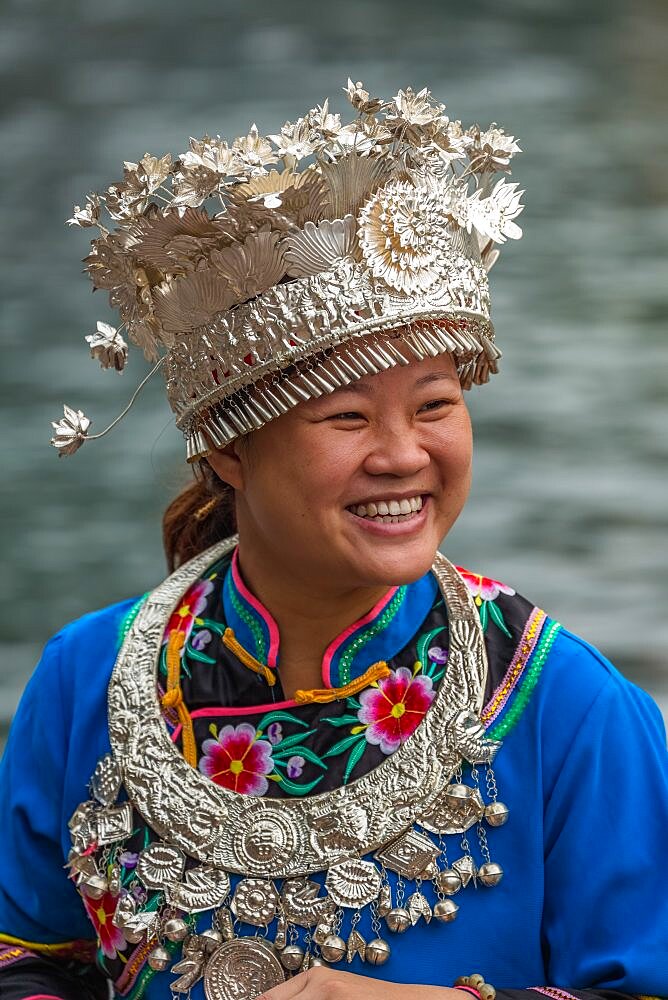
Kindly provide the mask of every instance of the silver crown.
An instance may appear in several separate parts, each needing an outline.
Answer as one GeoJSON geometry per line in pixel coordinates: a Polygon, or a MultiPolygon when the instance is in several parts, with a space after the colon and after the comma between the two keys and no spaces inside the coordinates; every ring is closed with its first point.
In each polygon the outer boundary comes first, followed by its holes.
{"type": "Polygon", "coordinates": [[[519,236],[520,191],[503,177],[519,145],[498,127],[463,129],[425,89],[400,91],[390,102],[370,97],[360,84],[349,82],[346,90],[357,116],[346,125],[325,103],[266,139],[254,127],[229,145],[221,137],[190,140],[190,150],[176,159],[145,155],[139,163],[126,163],[124,179],[76,208],[69,224],[100,229],[84,262],[95,287],[106,289],[122,321],[117,329],[98,322],[96,333],[86,338],[92,355],[105,367],[123,370],[128,354],[122,331],[155,364],[121,415],[101,434],[89,435],[90,420],[80,411],[67,407],[51,441],[61,454],[72,454],[85,440],[103,435],[126,413],[144,382],[162,367],[169,401],[186,441],[189,462],[280,415],[300,402],[398,364],[444,353],[454,354],[463,387],[487,381],[500,356],[490,319],[487,272],[499,255],[494,245],[519,236]],[[108,229],[99,221],[103,207],[116,226],[108,229]]]}

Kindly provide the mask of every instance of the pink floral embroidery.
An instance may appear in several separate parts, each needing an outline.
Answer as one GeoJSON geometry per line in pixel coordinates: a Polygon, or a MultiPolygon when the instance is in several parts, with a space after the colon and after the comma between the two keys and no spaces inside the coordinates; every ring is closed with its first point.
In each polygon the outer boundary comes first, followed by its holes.
{"type": "Polygon", "coordinates": [[[493,601],[502,593],[511,596],[515,594],[515,590],[500,582],[490,578],[477,574],[475,574],[460,567],[456,568],[466,584],[469,591],[473,597],[479,599],[475,602],[480,604],[480,601],[493,601]]]}
{"type": "Polygon", "coordinates": [[[359,696],[360,708],[357,714],[360,722],[367,725],[364,735],[368,743],[379,746],[382,752],[388,755],[394,752],[415,730],[424,717],[435,696],[432,679],[424,675],[414,676],[408,668],[400,667],[385,678],[379,680],[377,685],[366,689],[359,696]]]}
{"type": "Polygon", "coordinates": [[[187,591],[177,608],[172,614],[165,630],[163,642],[167,642],[172,632],[183,632],[187,640],[198,616],[206,609],[207,598],[214,588],[213,580],[199,580],[187,591]]]}
{"type": "Polygon", "coordinates": [[[106,892],[100,899],[93,899],[82,893],[83,903],[96,932],[102,952],[107,958],[115,958],[117,953],[125,948],[126,942],[122,932],[112,922],[119,896],[106,892]]]}
{"type": "Polygon", "coordinates": [[[236,726],[228,725],[221,729],[217,738],[207,739],[202,744],[203,755],[199,763],[199,769],[217,784],[243,794],[252,795],[264,795],[268,789],[268,781],[265,776],[274,770],[274,762],[272,758],[272,746],[268,741],[257,737],[256,729],[248,723],[243,723],[236,726]]]}

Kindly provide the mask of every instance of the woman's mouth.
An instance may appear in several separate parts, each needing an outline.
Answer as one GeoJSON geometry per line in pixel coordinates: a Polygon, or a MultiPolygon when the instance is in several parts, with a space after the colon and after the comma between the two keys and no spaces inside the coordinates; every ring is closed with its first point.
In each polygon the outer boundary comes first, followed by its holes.
{"type": "Polygon", "coordinates": [[[365,519],[369,522],[382,523],[399,523],[408,521],[414,518],[423,508],[423,501],[422,494],[398,500],[381,500],[371,501],[364,504],[351,505],[345,509],[357,517],[365,519]]]}

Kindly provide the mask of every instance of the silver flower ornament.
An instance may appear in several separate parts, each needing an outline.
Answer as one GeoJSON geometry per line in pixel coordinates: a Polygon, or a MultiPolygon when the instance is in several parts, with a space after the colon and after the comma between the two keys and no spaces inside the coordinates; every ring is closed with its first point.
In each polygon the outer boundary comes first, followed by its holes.
{"type": "Polygon", "coordinates": [[[91,357],[98,360],[103,369],[115,368],[119,373],[124,369],[128,355],[128,346],[118,330],[106,323],[98,321],[96,332],[84,338],[89,345],[91,357]]]}
{"type": "Polygon", "coordinates": [[[59,457],[72,455],[79,449],[86,439],[91,422],[81,410],[76,411],[64,404],[64,417],[57,422],[52,422],[55,433],[50,443],[57,449],[59,457]]]}

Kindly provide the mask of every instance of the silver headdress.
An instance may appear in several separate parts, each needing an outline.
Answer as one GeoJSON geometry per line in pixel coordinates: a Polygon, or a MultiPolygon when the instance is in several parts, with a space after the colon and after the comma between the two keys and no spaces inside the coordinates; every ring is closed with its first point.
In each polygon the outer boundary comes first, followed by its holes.
{"type": "MultiPolygon", "coordinates": [[[[372,97],[351,80],[345,89],[357,116],[347,125],[325,103],[266,138],[255,127],[229,144],[218,136],[190,140],[190,149],[176,159],[146,155],[137,163],[125,162],[123,180],[76,207],[69,224],[100,229],[84,262],[96,289],[105,289],[122,320],[118,329],[101,322],[86,340],[102,367],[123,370],[128,355],[123,330],[153,364],[164,371],[170,405],[186,438],[189,462],[278,416],[299,403],[395,365],[444,353],[454,354],[463,387],[487,381],[500,356],[490,319],[487,272],[499,256],[495,245],[519,237],[520,191],[503,177],[519,145],[494,124],[486,131],[451,120],[427,90],[402,90],[388,103],[372,97]],[[103,207],[116,227],[108,228],[100,221],[103,207]]],[[[67,407],[51,441],[61,454],[71,454],[89,437],[90,420],[80,411],[67,407]]]]}

